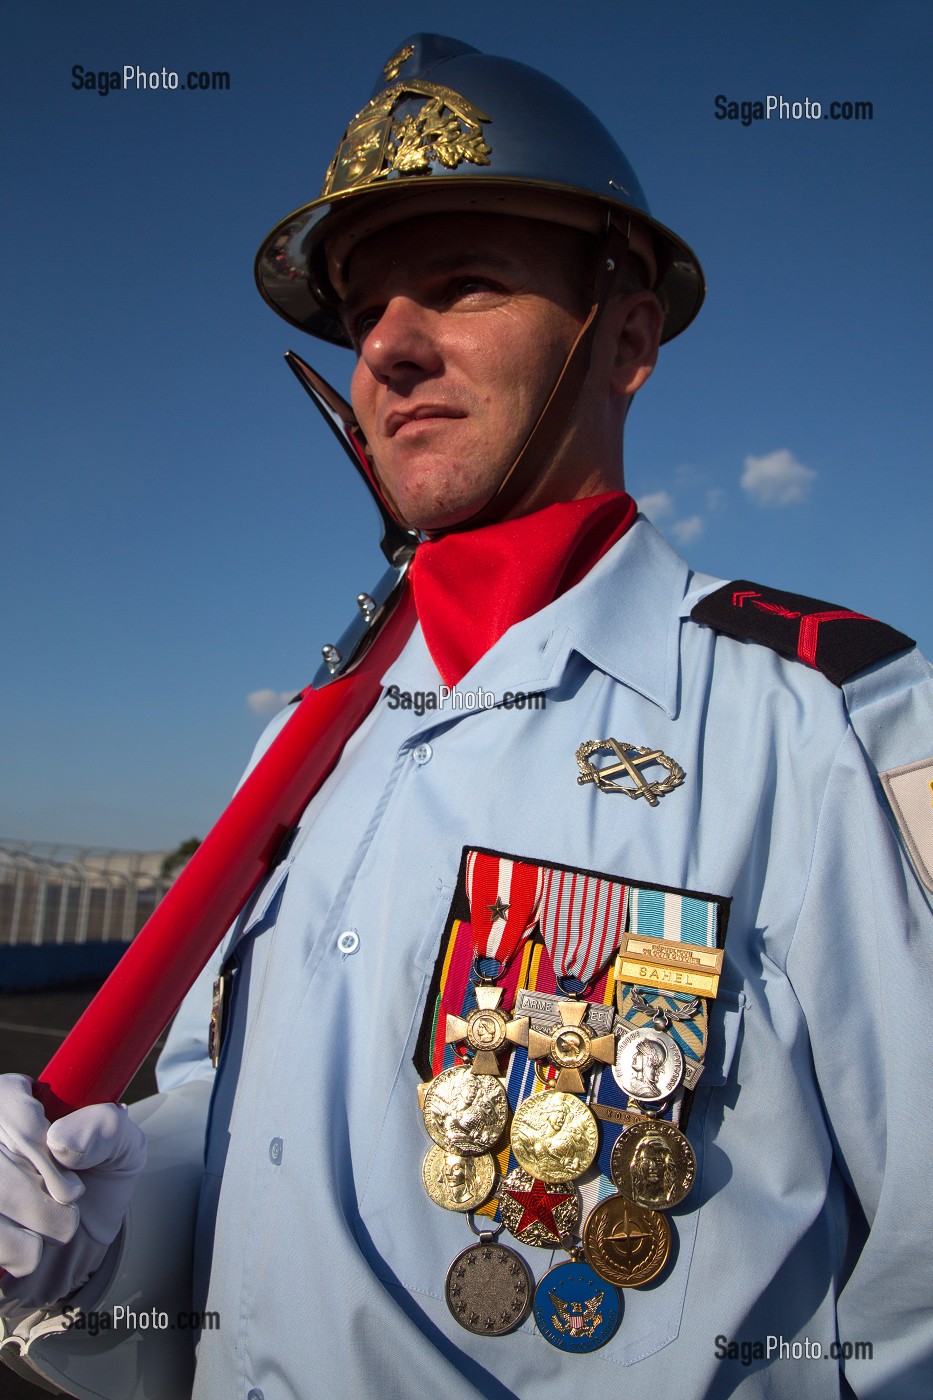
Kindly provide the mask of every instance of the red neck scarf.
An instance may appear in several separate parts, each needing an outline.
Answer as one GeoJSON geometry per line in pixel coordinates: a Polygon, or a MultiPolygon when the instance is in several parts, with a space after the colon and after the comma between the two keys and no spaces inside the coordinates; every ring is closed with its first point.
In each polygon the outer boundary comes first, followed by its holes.
{"type": "Polygon", "coordinates": [[[446,685],[455,686],[512,625],[532,615],[578,583],[632,524],[638,511],[633,498],[619,491],[585,499],[558,503],[518,518],[424,542],[418,547],[410,572],[417,613],[428,649],[446,685]]]}

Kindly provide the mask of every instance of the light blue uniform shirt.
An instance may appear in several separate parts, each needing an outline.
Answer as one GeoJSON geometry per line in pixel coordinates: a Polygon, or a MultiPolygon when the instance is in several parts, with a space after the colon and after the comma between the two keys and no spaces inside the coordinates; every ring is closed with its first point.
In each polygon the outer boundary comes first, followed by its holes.
{"type": "MultiPolygon", "coordinates": [[[[195,1271],[198,1304],[220,1312],[220,1328],[201,1335],[195,1393],[199,1400],[438,1399],[563,1400],[569,1395],[788,1397],[881,1396],[904,1400],[933,1394],[931,1359],[931,911],[839,690],[818,672],[690,621],[690,608],[713,581],[696,578],[642,519],[575,589],[508,632],[461,683],[460,690],[544,692],[547,709],[412,713],[380,701],[305,814],[291,851],[240,922],[233,1006],[211,1112],[195,1271]],[[710,1049],[687,1130],[698,1159],[697,1185],[672,1216],[677,1246],[660,1283],[625,1291],[622,1325],[602,1351],[570,1356],[547,1345],[530,1319],[513,1335],[489,1340],[460,1329],[443,1302],[448,1265],[473,1239],[464,1216],[434,1206],[420,1182],[428,1141],[418,1109],[414,1046],[465,844],[732,899],[721,992],[711,1011],[710,1049]],[[655,805],[577,785],[576,747],[607,736],[662,750],[686,770],[686,782],[655,805]],[[726,1342],[767,1342],[821,1346],[822,1359],[721,1360],[726,1342]],[[832,1343],[872,1343],[873,1358],[838,1363],[826,1356],[832,1343]]],[[[861,729],[879,748],[882,768],[925,758],[933,748],[931,668],[914,652],[878,665],[847,687],[861,729]]],[[[210,971],[185,1001],[162,1059],[163,1087],[204,1072],[210,971]]],[[[418,630],[385,680],[408,692],[437,689],[439,676],[418,630]]],[[[565,1255],[516,1244],[538,1279],[565,1255]]]]}

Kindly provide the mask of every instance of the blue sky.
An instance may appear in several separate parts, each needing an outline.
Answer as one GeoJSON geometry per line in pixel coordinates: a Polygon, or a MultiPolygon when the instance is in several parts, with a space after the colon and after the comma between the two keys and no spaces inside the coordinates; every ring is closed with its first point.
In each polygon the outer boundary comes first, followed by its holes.
{"type": "Polygon", "coordinates": [[[269,312],[252,285],[253,252],[273,223],[317,193],[333,149],[386,59],[411,32],[441,27],[484,50],[527,60],[584,97],[620,140],[658,216],[692,243],[707,272],[708,300],[696,324],[669,348],[631,416],[626,452],[628,485],[696,568],[804,592],[886,619],[932,649],[929,437],[933,130],[928,78],[933,9],[925,0],[764,0],[634,6],[625,0],[504,5],[483,0],[443,15],[424,3],[262,6],[243,0],[119,5],[110,0],[7,0],[0,11],[2,47],[4,373],[0,382],[4,447],[0,836],[156,848],[205,832],[230,791],[265,721],[257,692],[292,693],[315,672],[321,644],[341,632],[357,594],[382,572],[375,514],[280,358],[292,346],[345,389],[350,357],[318,346],[269,312]],[[229,70],[229,92],[74,91],[72,65],[89,69],[229,70]],[[717,120],[716,95],[730,100],[871,101],[873,121],[717,120]]]}

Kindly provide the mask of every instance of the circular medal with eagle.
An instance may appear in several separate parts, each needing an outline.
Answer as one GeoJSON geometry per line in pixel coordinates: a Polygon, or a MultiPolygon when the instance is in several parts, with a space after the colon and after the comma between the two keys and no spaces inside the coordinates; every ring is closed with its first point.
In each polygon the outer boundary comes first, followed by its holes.
{"type": "Polygon", "coordinates": [[[542,1336],[555,1347],[568,1352],[579,1353],[596,1350],[610,1340],[618,1326],[622,1310],[622,1300],[615,1288],[607,1283],[585,1262],[571,1258],[551,1269],[542,1279],[535,1292],[534,1305],[535,1322],[542,1336]]]}

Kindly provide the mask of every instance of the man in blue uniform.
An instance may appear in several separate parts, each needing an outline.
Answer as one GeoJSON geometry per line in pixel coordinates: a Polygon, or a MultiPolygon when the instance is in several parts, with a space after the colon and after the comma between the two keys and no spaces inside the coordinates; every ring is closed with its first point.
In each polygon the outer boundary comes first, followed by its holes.
{"type": "Polygon", "coordinates": [[[5,1173],[7,1354],[82,1396],[179,1396],[192,1385],[190,1335],[139,1323],[95,1337],[63,1322],[63,1307],[206,1310],[192,1389],[203,1400],[303,1397],[564,1397],[571,1388],[692,1397],[920,1397],[933,1382],[927,1244],[932,1205],[924,1179],[931,1097],[922,1040],[931,976],[933,679],[908,637],[847,609],[741,581],[725,584],[690,572],[622,491],[622,431],[629,402],[653,370],[658,344],[686,327],[700,306],[703,279],[692,251],[653,218],[623,153],[584,107],[541,74],[436,35],[417,35],[395,53],[338,147],[320,197],[275,228],[256,260],[262,295],[293,324],[354,349],[353,433],[387,514],[418,543],[409,572],[419,624],[384,678],[387,697],[364,722],[178,1016],[161,1063],[162,1098],[136,1110],[150,1142],[147,1170],[128,1118],[94,1107],[57,1124],[46,1143],[22,1083],[0,1085],[5,1173]],[[216,1070],[207,1055],[212,982],[221,970],[224,1023],[216,1070]],[[137,1185],[122,1232],[112,1178],[137,1185]],[[72,1244],[52,1198],[82,1221],[72,1244]],[[446,687],[465,703],[415,704],[446,687]],[[107,1218],[82,1215],[79,1185],[107,1218]]]}

